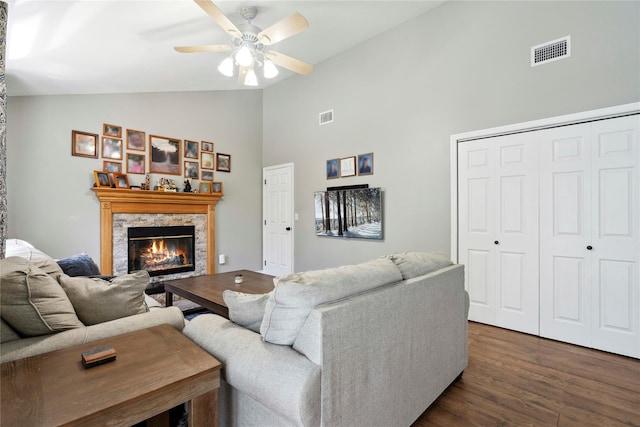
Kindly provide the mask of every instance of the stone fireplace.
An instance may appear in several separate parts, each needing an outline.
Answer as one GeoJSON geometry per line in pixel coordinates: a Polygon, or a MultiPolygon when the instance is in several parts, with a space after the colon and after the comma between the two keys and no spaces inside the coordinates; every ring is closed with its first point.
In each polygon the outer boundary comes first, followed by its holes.
{"type": "Polygon", "coordinates": [[[193,227],[195,238],[193,246],[194,269],[190,271],[182,271],[162,276],[153,276],[152,281],[166,280],[215,273],[215,206],[222,195],[187,193],[170,193],[150,191],[103,188],[92,188],[100,202],[101,246],[100,266],[102,274],[126,274],[129,270],[129,248],[128,237],[130,228],[167,227],[193,227]]]}

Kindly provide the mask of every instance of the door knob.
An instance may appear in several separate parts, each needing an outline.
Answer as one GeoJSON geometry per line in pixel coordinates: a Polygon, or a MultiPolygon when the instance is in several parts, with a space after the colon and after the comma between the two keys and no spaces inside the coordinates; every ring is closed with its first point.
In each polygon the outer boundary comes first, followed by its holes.
{"type": "Polygon", "coordinates": [[[286,227],[286,231],[290,231],[291,229],[291,227],[286,227]]]}
{"type": "Polygon", "coordinates": [[[592,250],[594,248],[590,245],[589,245],[585,248],[588,250],[592,250]]]}
{"type": "Polygon", "coordinates": [[[495,245],[499,245],[499,241],[497,240],[495,241],[494,242],[495,245]]]}

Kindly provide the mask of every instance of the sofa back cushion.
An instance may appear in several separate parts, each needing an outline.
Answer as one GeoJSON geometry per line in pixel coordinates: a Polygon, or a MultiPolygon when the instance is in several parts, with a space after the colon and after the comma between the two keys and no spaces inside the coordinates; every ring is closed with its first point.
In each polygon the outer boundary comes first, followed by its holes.
{"type": "MultiPolygon", "coordinates": [[[[38,336],[80,327],[84,326],[78,318],[68,297],[55,279],[33,263],[23,258],[17,257],[10,257],[0,261],[0,312],[3,319],[16,331],[23,336],[38,336]]],[[[53,268],[50,263],[45,262],[43,266],[53,268]]]]}
{"type": "Polygon", "coordinates": [[[400,271],[404,280],[424,275],[443,268],[453,264],[448,255],[436,252],[417,252],[410,251],[387,256],[397,267],[400,271]]]}
{"type": "Polygon", "coordinates": [[[266,305],[264,316],[260,328],[260,332],[264,340],[275,344],[290,345],[294,342],[300,330],[313,308],[324,303],[336,301],[343,298],[402,280],[402,276],[391,260],[387,258],[381,258],[361,264],[345,266],[335,268],[297,273],[281,276],[275,280],[275,288],[266,305]]]}
{"type": "Polygon", "coordinates": [[[144,291],[149,282],[149,274],[145,271],[139,271],[132,274],[118,276],[109,281],[98,278],[78,277],[71,277],[63,274],[57,279],[73,304],[80,320],[86,325],[92,325],[145,312],[149,310],[145,302],[144,291]]]}
{"type": "Polygon", "coordinates": [[[259,333],[267,302],[272,292],[264,294],[251,294],[228,290],[223,291],[223,299],[229,310],[229,319],[233,322],[237,324],[253,331],[259,333]]]}

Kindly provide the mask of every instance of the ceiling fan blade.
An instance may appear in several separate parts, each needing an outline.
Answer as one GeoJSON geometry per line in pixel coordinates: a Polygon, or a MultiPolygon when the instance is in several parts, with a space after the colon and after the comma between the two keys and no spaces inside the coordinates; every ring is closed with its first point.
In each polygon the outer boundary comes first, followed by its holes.
{"type": "Polygon", "coordinates": [[[302,15],[297,12],[279,21],[261,32],[257,35],[260,42],[266,45],[274,44],[298,33],[308,28],[308,23],[302,15]]]}
{"type": "Polygon", "coordinates": [[[264,54],[275,64],[292,71],[305,76],[311,73],[313,69],[312,65],[291,57],[278,52],[273,51],[269,51],[264,54]]]}
{"type": "Polygon", "coordinates": [[[208,52],[224,52],[228,51],[232,49],[232,47],[228,45],[204,45],[202,46],[178,46],[173,48],[178,52],[185,53],[208,52]]]}
{"type": "Polygon", "coordinates": [[[219,26],[233,37],[241,37],[242,33],[222,12],[211,0],[194,0],[206,13],[214,19],[219,26]]]}

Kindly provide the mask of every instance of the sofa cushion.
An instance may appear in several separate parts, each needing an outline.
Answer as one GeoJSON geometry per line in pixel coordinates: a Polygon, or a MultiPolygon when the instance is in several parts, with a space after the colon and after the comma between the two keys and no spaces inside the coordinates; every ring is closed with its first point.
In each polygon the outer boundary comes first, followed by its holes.
{"type": "Polygon", "coordinates": [[[253,331],[259,333],[267,302],[273,291],[265,294],[250,294],[228,290],[223,291],[223,299],[229,310],[229,319],[233,322],[237,324],[253,331]]]}
{"type": "Polygon", "coordinates": [[[85,325],[92,325],[136,314],[147,312],[148,308],[145,303],[144,291],[149,282],[149,274],[145,271],[139,271],[135,273],[119,276],[110,281],[97,278],[79,277],[71,277],[63,274],[57,279],[73,304],[80,319],[85,325]]]}
{"type": "Polygon", "coordinates": [[[4,343],[10,341],[19,340],[20,338],[19,334],[9,325],[5,321],[0,318],[0,342],[4,343]]]}
{"type": "MultiPolygon", "coordinates": [[[[0,261],[0,310],[2,318],[16,331],[23,336],[38,336],[80,327],[84,326],[78,318],[68,297],[54,278],[31,262],[19,257],[10,257],[0,261]]],[[[51,267],[50,263],[45,264],[51,267]]]]}
{"type": "Polygon", "coordinates": [[[385,258],[391,259],[400,271],[404,280],[409,279],[427,274],[453,264],[448,255],[436,252],[416,252],[410,251],[387,256],[385,258]]]}
{"type": "Polygon", "coordinates": [[[330,269],[291,274],[279,277],[274,281],[276,286],[267,302],[260,332],[264,340],[275,344],[292,345],[312,309],[320,304],[335,301],[359,293],[402,280],[402,276],[391,260],[387,258],[380,258],[362,264],[338,267],[330,269]]]}
{"type": "Polygon", "coordinates": [[[79,276],[91,276],[100,275],[100,271],[99,268],[94,261],[88,254],[83,252],[83,253],[71,256],[57,261],[57,263],[65,274],[72,277],[79,276]]]}

